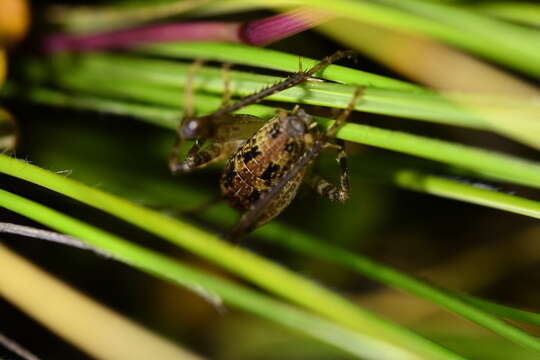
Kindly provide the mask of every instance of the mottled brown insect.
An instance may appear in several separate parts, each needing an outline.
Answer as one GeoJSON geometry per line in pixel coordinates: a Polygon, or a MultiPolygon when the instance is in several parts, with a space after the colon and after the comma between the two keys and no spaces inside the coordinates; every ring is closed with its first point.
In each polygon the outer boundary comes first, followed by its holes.
{"type": "Polygon", "coordinates": [[[259,226],[263,225],[281,213],[295,197],[301,183],[305,182],[320,194],[334,201],[345,202],[349,196],[349,183],[344,142],[333,138],[336,131],[343,123],[353,108],[360,93],[360,89],[356,90],[348,107],[342,111],[330,129],[325,132],[321,130],[311,116],[298,106],[291,111],[279,109],[269,122],[253,116],[232,114],[232,112],[259,101],[273,94],[304,82],[330,63],[350,54],[349,52],[338,52],[326,58],[307,71],[301,70],[278,83],[229,105],[229,95],[228,66],[224,66],[224,98],[221,108],[211,114],[195,118],[192,109],[192,79],[202,62],[198,61],[192,66],[186,87],[186,108],[183,121],[178,131],[177,141],[171,155],[170,166],[173,173],[184,173],[205,167],[220,160],[228,159],[220,182],[222,195],[231,206],[244,213],[230,236],[235,239],[259,226]],[[340,187],[335,186],[319,176],[310,172],[307,166],[326,148],[335,149],[338,153],[337,159],[340,165],[341,173],[340,187]],[[184,161],[179,164],[178,157],[179,148],[184,140],[196,140],[184,161]],[[203,148],[205,141],[211,142],[209,146],[203,148]]]}

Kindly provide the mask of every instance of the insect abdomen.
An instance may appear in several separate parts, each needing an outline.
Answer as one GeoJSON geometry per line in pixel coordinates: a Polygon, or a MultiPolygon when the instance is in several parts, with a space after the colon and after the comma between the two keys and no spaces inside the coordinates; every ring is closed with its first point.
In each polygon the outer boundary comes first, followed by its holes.
{"type": "MultiPolygon", "coordinates": [[[[289,136],[280,124],[279,119],[275,119],[264,126],[241,147],[237,151],[228,161],[221,179],[221,187],[222,193],[231,206],[241,211],[245,211],[252,207],[260,197],[281,179],[304,152],[304,136],[289,136]]],[[[257,226],[264,224],[276,216],[294,199],[305,173],[305,168],[285,185],[281,192],[273,199],[257,221],[257,226]]]]}

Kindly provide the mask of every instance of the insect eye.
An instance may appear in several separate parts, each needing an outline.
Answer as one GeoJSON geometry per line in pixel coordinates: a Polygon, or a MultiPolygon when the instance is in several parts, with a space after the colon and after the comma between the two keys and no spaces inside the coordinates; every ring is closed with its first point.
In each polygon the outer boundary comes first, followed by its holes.
{"type": "Polygon", "coordinates": [[[184,139],[188,140],[192,140],[196,138],[199,128],[199,122],[195,119],[189,119],[182,124],[181,131],[181,137],[184,139]]]}

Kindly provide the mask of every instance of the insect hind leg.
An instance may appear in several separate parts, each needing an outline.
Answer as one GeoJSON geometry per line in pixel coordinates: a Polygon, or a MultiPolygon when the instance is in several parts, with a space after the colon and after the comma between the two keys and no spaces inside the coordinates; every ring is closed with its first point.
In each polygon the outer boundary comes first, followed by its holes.
{"type": "Polygon", "coordinates": [[[337,155],[336,159],[340,167],[340,183],[339,187],[336,186],[317,174],[311,173],[306,175],[304,182],[320,195],[332,201],[336,201],[344,204],[350,198],[350,187],[349,174],[345,149],[345,144],[343,140],[337,140],[333,143],[329,143],[324,147],[336,149],[337,155]]]}
{"type": "MultiPolygon", "coordinates": [[[[325,143],[321,148],[332,148],[337,151],[337,155],[336,159],[340,167],[340,186],[337,187],[317,174],[309,174],[304,178],[304,182],[314,189],[320,195],[327,198],[332,201],[337,201],[343,203],[349,199],[350,195],[350,187],[349,174],[347,164],[347,160],[344,141],[340,139],[332,139],[325,143]]],[[[337,131],[343,124],[353,110],[356,103],[361,93],[361,88],[357,88],[354,93],[352,98],[348,105],[337,117],[335,122],[328,130],[323,138],[329,139],[333,137],[337,131]]]]}
{"type": "Polygon", "coordinates": [[[358,87],[355,91],[347,107],[340,112],[335,121],[333,125],[327,130],[326,135],[328,137],[333,137],[341,126],[342,126],[352,111],[353,111],[358,99],[362,92],[362,88],[358,87]]]}
{"type": "Polygon", "coordinates": [[[223,87],[223,93],[222,102],[220,108],[223,108],[229,105],[231,97],[230,82],[230,70],[232,66],[233,65],[229,63],[225,63],[222,67],[223,87]]]}

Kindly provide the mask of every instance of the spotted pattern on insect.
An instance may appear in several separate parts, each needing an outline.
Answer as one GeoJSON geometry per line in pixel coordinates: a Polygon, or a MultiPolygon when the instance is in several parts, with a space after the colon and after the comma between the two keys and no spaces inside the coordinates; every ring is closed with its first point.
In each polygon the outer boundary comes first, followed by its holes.
{"type": "MultiPolygon", "coordinates": [[[[272,188],[298,160],[313,141],[313,134],[310,133],[309,124],[312,118],[302,111],[298,113],[280,110],[275,117],[262,127],[240,147],[227,163],[221,179],[221,190],[224,197],[231,206],[241,211],[247,211],[260,198],[262,194],[272,188]]],[[[286,185],[269,205],[267,210],[257,221],[257,226],[264,224],[279,214],[294,198],[305,174],[306,169],[303,169],[286,185]]]]}

